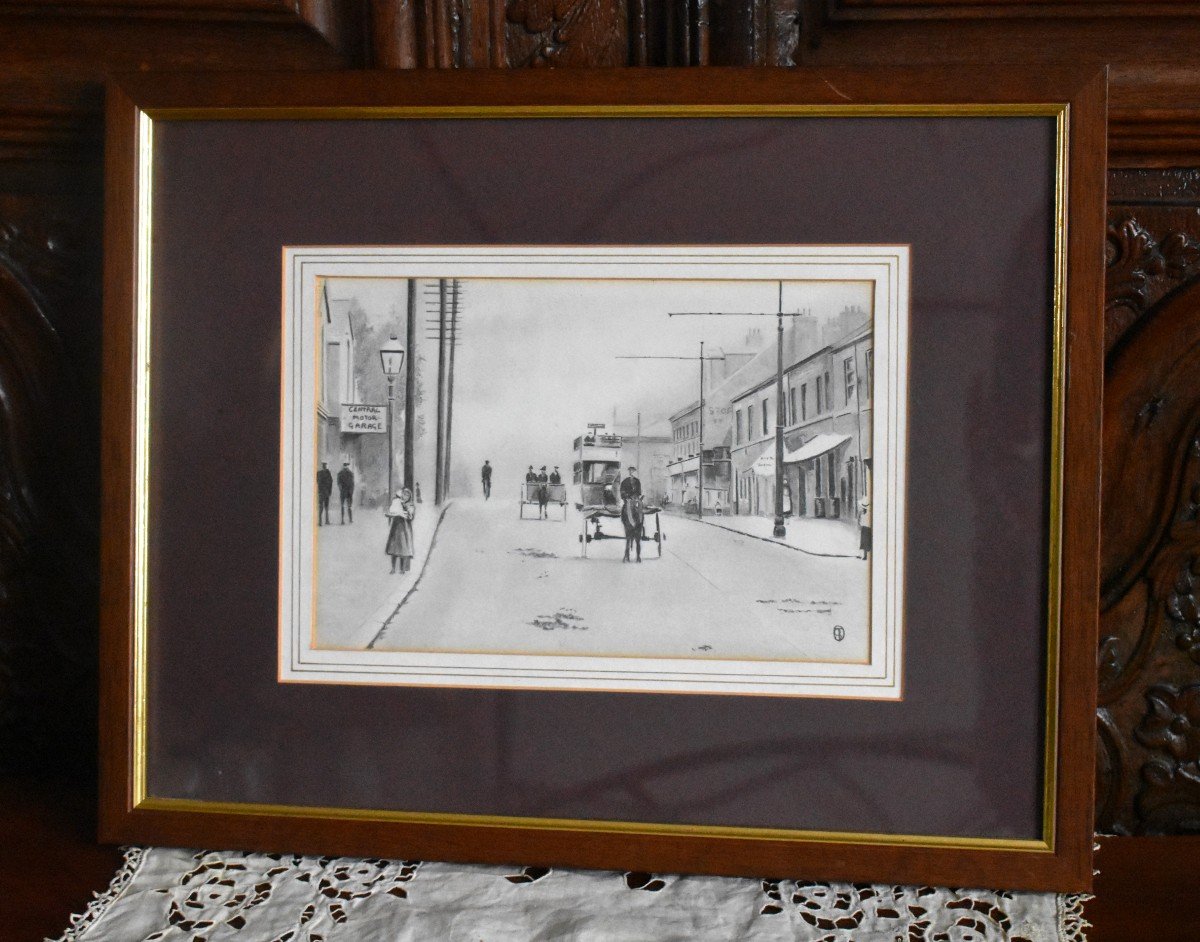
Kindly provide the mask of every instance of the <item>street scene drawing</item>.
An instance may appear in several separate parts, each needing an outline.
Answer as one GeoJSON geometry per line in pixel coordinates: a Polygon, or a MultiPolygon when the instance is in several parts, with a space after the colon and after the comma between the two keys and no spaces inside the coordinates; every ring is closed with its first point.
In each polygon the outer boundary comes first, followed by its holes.
{"type": "Polygon", "coordinates": [[[491,259],[483,250],[429,260],[401,247],[367,263],[351,250],[305,250],[325,263],[291,291],[292,333],[285,344],[282,675],[329,681],[752,692],[899,697],[898,561],[879,557],[899,554],[902,499],[896,492],[903,399],[897,396],[908,255],[769,255],[733,251],[724,261],[630,249],[627,265],[614,266],[609,255],[491,259]],[[883,543],[875,530],[883,503],[883,543]]]}

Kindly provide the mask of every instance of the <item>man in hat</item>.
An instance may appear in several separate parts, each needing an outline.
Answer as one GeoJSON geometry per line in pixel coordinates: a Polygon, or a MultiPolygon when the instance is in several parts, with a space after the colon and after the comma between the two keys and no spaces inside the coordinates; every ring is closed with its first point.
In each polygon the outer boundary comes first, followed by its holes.
{"type": "Polygon", "coordinates": [[[329,503],[333,487],[333,474],[328,468],[327,462],[322,462],[321,469],[317,471],[316,478],[318,502],[318,525],[329,524],[329,503]]]}
{"type": "Polygon", "coordinates": [[[548,484],[549,480],[546,471],[546,466],[541,466],[540,472],[536,475],[537,486],[537,496],[539,507],[539,512],[540,518],[548,518],[547,508],[548,502],[548,484]]]}
{"type": "Polygon", "coordinates": [[[530,465],[526,474],[525,479],[526,483],[535,483],[537,479],[537,475],[534,470],[532,465],[530,465]]]}
{"type": "Polygon", "coordinates": [[[562,481],[558,466],[554,466],[554,470],[549,477],[549,483],[552,484],[557,485],[562,483],[562,481]]]}
{"type": "Polygon", "coordinates": [[[625,532],[626,544],[624,562],[630,561],[630,549],[636,548],[636,561],[641,563],[641,540],[644,534],[643,513],[641,502],[642,490],[640,481],[636,476],[636,467],[630,466],[626,477],[621,481],[619,490],[622,507],[621,516],[625,532]]]}
{"type": "Polygon", "coordinates": [[[636,468],[631,465],[628,469],[628,475],[621,481],[620,488],[620,496],[622,501],[642,496],[642,489],[640,481],[636,476],[636,468]]]}
{"type": "Polygon", "coordinates": [[[349,517],[349,523],[353,523],[352,503],[355,483],[355,479],[348,462],[344,462],[337,476],[337,483],[339,491],[341,522],[344,525],[349,517]]]}

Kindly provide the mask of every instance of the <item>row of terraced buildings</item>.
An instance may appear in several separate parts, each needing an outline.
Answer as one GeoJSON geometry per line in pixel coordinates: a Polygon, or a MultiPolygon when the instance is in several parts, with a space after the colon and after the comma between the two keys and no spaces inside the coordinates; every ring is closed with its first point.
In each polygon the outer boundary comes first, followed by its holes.
{"type": "Polygon", "coordinates": [[[870,487],[874,358],[870,315],[860,307],[846,307],[834,316],[819,317],[808,311],[787,318],[783,336],[783,383],[784,453],[782,469],[776,469],[775,440],[779,387],[778,353],[775,333],[752,332],[741,349],[713,351],[714,360],[704,362],[705,398],[694,400],[671,415],[671,453],[667,468],[669,495],[674,506],[693,512],[701,505],[705,514],[774,515],[776,481],[783,480],[785,514],[795,517],[823,517],[855,521],[870,487]],[[703,461],[703,494],[698,485],[703,461]]]}

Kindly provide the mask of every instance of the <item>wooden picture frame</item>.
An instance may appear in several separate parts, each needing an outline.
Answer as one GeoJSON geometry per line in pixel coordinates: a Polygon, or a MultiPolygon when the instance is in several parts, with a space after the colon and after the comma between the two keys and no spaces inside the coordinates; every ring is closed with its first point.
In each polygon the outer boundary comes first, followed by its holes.
{"type": "MultiPolygon", "coordinates": [[[[1083,69],[705,71],[482,74],[137,75],[110,85],[107,109],[103,497],[101,838],[107,841],[628,869],[1073,891],[1090,888],[1098,558],[1106,77],[1083,69]],[[1031,655],[1011,658],[991,644],[959,691],[971,701],[943,706],[924,674],[921,634],[951,630],[919,612],[905,621],[912,736],[932,752],[900,779],[948,809],[963,781],[979,784],[981,808],[996,787],[997,819],[948,829],[871,826],[871,809],[833,806],[824,819],[851,824],[808,827],[804,814],[775,827],[767,785],[745,795],[746,811],[694,812],[688,820],[583,812],[621,805],[596,776],[575,795],[535,791],[555,770],[557,737],[592,721],[604,746],[589,754],[599,774],[614,743],[646,741],[645,722],[694,746],[675,767],[687,790],[738,767],[740,750],[712,741],[724,772],[700,759],[710,725],[740,742],[773,711],[840,710],[847,727],[828,729],[821,749],[865,749],[883,737],[876,709],[727,697],[386,688],[337,693],[341,752],[306,754],[308,766],[329,764],[319,781],[287,766],[317,723],[300,715],[336,688],[276,684],[269,617],[230,616],[205,589],[206,549],[192,552],[161,525],[185,478],[199,495],[186,508],[195,526],[220,526],[250,539],[275,510],[268,498],[255,496],[256,525],[212,506],[211,476],[254,451],[246,492],[267,494],[280,448],[237,431],[208,458],[176,434],[181,422],[212,423],[202,377],[240,343],[248,345],[263,374],[215,395],[226,408],[279,388],[278,345],[268,337],[231,340],[229,321],[278,336],[278,315],[237,292],[185,313],[193,279],[239,255],[279,279],[279,249],[305,242],[282,237],[269,257],[250,245],[272,221],[227,193],[271,190],[273,177],[313,172],[348,202],[370,202],[389,178],[378,166],[321,175],[309,155],[338,152],[367,161],[371,147],[344,134],[394,134],[414,121],[460,127],[547,127],[551,145],[528,159],[473,153],[471,167],[443,169],[476,221],[451,221],[421,244],[633,244],[603,226],[582,231],[584,191],[562,181],[607,179],[614,166],[686,152],[670,134],[763,123],[763,135],[720,151],[747,159],[798,121],[829,135],[912,131],[911,165],[968,166],[953,149],[977,157],[953,192],[983,211],[946,216],[939,245],[978,240],[995,212],[994,257],[1043,266],[1044,320],[1020,328],[998,307],[978,314],[1039,364],[1036,382],[1009,376],[1006,387],[1036,397],[1027,414],[1043,491],[1018,497],[1038,503],[1036,531],[1013,533],[1034,549],[1040,580],[1020,601],[1041,612],[1038,632],[1012,630],[1031,655]],[[355,704],[394,703],[407,715],[438,709],[436,745],[421,745],[418,719],[393,771],[452,752],[455,765],[410,781],[413,806],[397,795],[339,798],[336,767],[359,759],[379,777],[372,752],[401,750],[387,740],[357,745],[355,704]],[[992,166],[981,144],[956,139],[966,125],[1041,141],[1034,184],[1048,195],[1040,215],[1002,225],[1003,194],[1028,188],[992,166]],[[592,134],[625,123],[647,151],[584,154],[574,139],[554,143],[558,127],[592,134]],[[967,759],[934,757],[938,710],[978,713],[961,737],[967,759]],[[536,160],[561,189],[550,195],[514,193],[514,177],[536,160]],[[1013,711],[1009,730],[996,678],[1008,671],[1038,715],[1013,711]],[[197,211],[194,147],[204,149],[214,219],[197,211]],[[477,791],[440,808],[433,796],[457,775],[478,776],[477,791]],[[266,167],[252,160],[275,130],[316,150],[275,148],[266,167]],[[1007,771],[993,734],[1019,742],[1027,764],[1007,771]],[[207,623],[172,615],[191,583],[207,623]],[[254,635],[254,657],[225,656],[229,640],[254,635]],[[204,719],[211,711],[238,729],[225,739],[204,719]],[[173,692],[189,673],[205,694],[173,692]],[[197,784],[205,767],[222,769],[221,783],[197,784]],[[529,763],[531,779],[510,770],[513,761],[529,763]],[[195,356],[177,358],[185,336],[195,356]],[[502,176],[481,182],[480,165],[502,176]]],[[[735,206],[764,203],[752,180],[730,180],[727,200],[703,185],[704,161],[693,181],[662,182],[663,192],[691,192],[697,219],[654,219],[621,196],[625,233],[653,229],[652,244],[775,243],[735,206]]],[[[830,220],[831,229],[875,234],[857,243],[910,243],[898,221],[936,189],[938,175],[882,180],[864,197],[850,168],[839,197],[845,205],[876,207],[870,220],[830,220]]],[[[914,313],[954,308],[928,289],[952,270],[971,294],[992,267],[935,269],[930,248],[913,244],[914,313]]],[[[270,564],[248,563],[233,596],[277,599],[270,564]]],[[[372,244],[370,227],[337,219],[321,234],[326,245],[372,244]]],[[[1006,368],[999,342],[964,364],[992,375],[1006,368]]],[[[918,418],[941,386],[923,386],[918,362],[909,408],[918,418]]],[[[922,519],[908,518],[908,555],[927,558],[922,519]]],[[[990,586],[962,586],[962,592],[1001,620],[990,586]]],[[[790,740],[765,739],[752,761],[761,772],[790,740]]],[[[902,821],[925,821],[921,798],[909,797],[902,821]]],[[[818,154],[827,169],[848,162],[845,151],[818,154]]],[[[327,207],[302,180],[291,195],[327,207]]],[[[999,295],[1024,281],[996,276],[999,295]]],[[[896,769],[903,756],[875,755],[896,769]]],[[[907,582],[906,609],[920,594],[907,582]]]]}

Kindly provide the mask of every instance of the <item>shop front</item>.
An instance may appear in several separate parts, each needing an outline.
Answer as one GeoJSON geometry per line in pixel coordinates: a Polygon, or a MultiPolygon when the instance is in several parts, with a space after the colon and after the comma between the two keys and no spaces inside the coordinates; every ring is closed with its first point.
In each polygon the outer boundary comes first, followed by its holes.
{"type": "Polygon", "coordinates": [[[796,448],[785,452],[784,460],[790,479],[794,480],[793,491],[801,496],[798,502],[802,508],[799,512],[810,516],[835,518],[855,516],[853,459],[848,454],[851,436],[830,433],[816,435],[796,448]]]}

